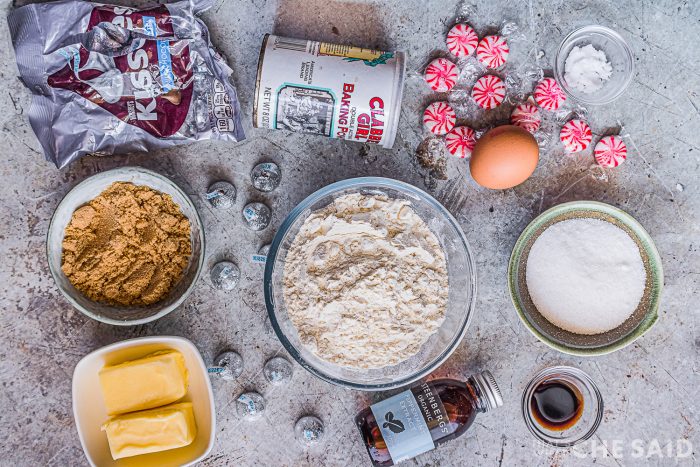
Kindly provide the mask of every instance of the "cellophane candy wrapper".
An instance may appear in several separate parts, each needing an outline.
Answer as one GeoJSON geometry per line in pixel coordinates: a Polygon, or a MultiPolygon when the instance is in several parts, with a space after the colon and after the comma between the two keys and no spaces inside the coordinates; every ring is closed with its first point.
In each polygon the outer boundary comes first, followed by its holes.
{"type": "Polygon", "coordinates": [[[168,147],[206,139],[239,141],[244,138],[237,95],[228,78],[232,71],[212,46],[206,25],[196,16],[211,6],[214,0],[186,0],[139,10],[128,7],[99,4],[76,0],[64,0],[56,2],[33,4],[16,9],[7,17],[22,81],[34,95],[28,117],[48,159],[61,168],[86,154],[107,155],[168,147]]]}

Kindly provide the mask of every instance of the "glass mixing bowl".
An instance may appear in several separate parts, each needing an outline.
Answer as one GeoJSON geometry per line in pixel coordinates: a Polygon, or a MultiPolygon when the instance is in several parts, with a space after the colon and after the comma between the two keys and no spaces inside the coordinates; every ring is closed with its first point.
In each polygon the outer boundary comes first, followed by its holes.
{"type": "Polygon", "coordinates": [[[473,314],[476,292],[475,263],[465,236],[456,220],[439,202],[423,191],[406,183],[386,178],[365,177],[346,180],[332,184],[315,192],[294,208],[281,226],[274,239],[267,258],[264,281],[265,300],[272,326],[285,348],[300,365],[321,379],[343,387],[368,391],[385,390],[400,387],[415,381],[429,374],[446,360],[456,348],[464,335],[473,314]],[[440,242],[447,259],[449,295],[445,321],[421,348],[419,352],[401,363],[378,369],[361,369],[344,367],[325,361],[314,354],[303,345],[296,329],[288,316],[283,295],[283,276],[286,256],[299,229],[310,214],[326,206],[339,196],[358,192],[366,194],[382,194],[390,197],[409,200],[416,213],[424,220],[440,242]]]}
{"type": "Polygon", "coordinates": [[[589,105],[602,105],[612,102],[620,96],[631,82],[634,72],[634,61],[631,49],[625,40],[616,32],[604,26],[590,25],[575,30],[566,36],[560,45],[555,58],[554,74],[557,81],[566,94],[576,101],[589,105]],[[565,78],[565,66],[566,60],[574,47],[583,47],[590,44],[596,49],[603,51],[613,70],[611,78],[605,82],[600,90],[590,93],[584,93],[570,86],[565,78]]]}

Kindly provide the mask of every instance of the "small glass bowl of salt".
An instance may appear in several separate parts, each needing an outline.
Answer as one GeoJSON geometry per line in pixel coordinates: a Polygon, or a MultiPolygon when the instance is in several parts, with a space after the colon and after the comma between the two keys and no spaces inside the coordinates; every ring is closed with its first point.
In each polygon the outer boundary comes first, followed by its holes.
{"type": "Polygon", "coordinates": [[[634,59],[629,45],[618,33],[604,26],[590,25],[575,30],[566,36],[560,45],[556,55],[554,70],[555,78],[567,95],[577,102],[588,105],[601,105],[610,103],[622,94],[632,79],[634,70],[634,59]]]}

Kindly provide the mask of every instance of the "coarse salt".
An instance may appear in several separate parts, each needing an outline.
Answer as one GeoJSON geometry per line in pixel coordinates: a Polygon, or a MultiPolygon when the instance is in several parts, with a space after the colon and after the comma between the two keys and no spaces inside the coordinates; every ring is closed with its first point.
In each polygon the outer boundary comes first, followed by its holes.
{"type": "Polygon", "coordinates": [[[529,295],[540,314],[553,324],[571,332],[588,335],[603,333],[621,325],[634,313],[643,295],[646,281],[646,271],[637,245],[625,231],[609,222],[597,219],[586,218],[561,221],[550,226],[535,240],[528,257],[526,271],[526,279],[529,295]]]}
{"type": "Polygon", "coordinates": [[[596,49],[593,45],[589,44],[583,47],[573,47],[566,59],[565,64],[565,79],[568,85],[577,90],[587,94],[593,93],[601,89],[606,81],[610,79],[613,71],[612,67],[603,51],[596,49]]]}

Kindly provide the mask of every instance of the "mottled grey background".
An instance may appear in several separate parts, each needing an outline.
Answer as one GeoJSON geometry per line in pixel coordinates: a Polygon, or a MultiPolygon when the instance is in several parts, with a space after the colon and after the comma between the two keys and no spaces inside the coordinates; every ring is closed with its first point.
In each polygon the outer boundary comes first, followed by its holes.
{"type": "MultiPolygon", "coordinates": [[[[250,138],[240,145],[204,143],[156,153],[85,159],[60,172],[45,162],[26,118],[30,95],[18,80],[6,24],[0,20],[0,136],[0,253],[0,381],[0,465],[85,465],[71,412],[71,377],[74,366],[86,353],[106,344],[138,336],[172,334],[191,338],[209,359],[225,346],[234,348],[245,358],[245,371],[237,383],[214,382],[218,421],[216,446],[204,465],[369,465],[352,419],[374,396],[336,388],[313,377],[297,366],[290,385],[272,388],[261,375],[263,361],[283,350],[267,323],[262,294],[262,267],[247,258],[270,239],[288,211],[305,196],[333,181],[364,175],[390,176],[427,189],[456,215],[475,251],[478,270],[477,314],[463,342],[437,375],[463,378],[482,369],[491,369],[504,391],[505,407],[480,417],[468,435],[405,465],[614,465],[639,465],[646,461],[632,458],[631,442],[638,438],[652,455],[646,464],[675,465],[675,460],[657,457],[654,439],[666,450],[681,438],[695,444],[691,457],[678,461],[682,465],[697,464],[700,446],[698,403],[700,338],[698,334],[700,102],[700,3],[693,1],[494,0],[481,3],[473,22],[479,33],[498,26],[505,18],[517,22],[524,39],[513,45],[512,62],[550,67],[558,44],[567,32],[579,25],[598,23],[615,28],[629,41],[636,57],[636,73],[629,89],[617,103],[590,110],[589,119],[596,137],[623,124],[631,147],[628,160],[619,169],[600,171],[589,154],[569,158],[556,143],[544,152],[534,176],[516,189],[492,192],[479,187],[469,178],[467,163],[451,160],[449,181],[430,180],[414,163],[413,149],[422,138],[419,114],[430,94],[417,75],[409,77],[396,146],[392,151],[311,137],[251,129],[249,125],[259,45],[265,32],[408,51],[410,71],[417,72],[434,51],[442,49],[444,35],[459,8],[455,1],[398,0],[381,2],[322,0],[219,1],[204,17],[215,41],[232,65],[250,138]],[[243,276],[239,289],[228,293],[215,291],[204,277],[181,309],[152,324],[130,328],[110,327],[85,318],[60,296],[48,272],[44,242],[49,220],[60,198],[74,185],[95,172],[129,164],[143,165],[171,177],[191,195],[203,216],[207,237],[207,265],[225,256],[239,263],[243,276]],[[599,200],[620,207],[636,217],[652,235],[662,255],[666,276],[658,324],[643,338],[621,352],[594,359],[572,358],[546,348],[522,326],[509,300],[506,283],[506,262],[519,232],[540,212],[558,203],[581,199],[599,200]],[[552,452],[536,447],[520,416],[520,395],[529,378],[543,366],[564,363],[586,369],[600,386],[606,405],[604,420],[594,440],[608,445],[583,459],[565,450],[552,452]],[[248,173],[260,159],[277,161],[285,174],[281,187],[269,196],[254,192],[249,183],[248,173]],[[304,413],[315,413],[326,422],[325,442],[308,452],[293,440],[293,422],[304,413]],[[240,191],[234,212],[213,212],[201,196],[209,183],[220,178],[232,180],[240,191]],[[268,399],[266,418],[253,423],[238,420],[232,402],[242,390],[258,390],[268,399]],[[239,213],[248,200],[264,200],[275,210],[272,226],[260,234],[247,231],[239,213]],[[620,444],[618,459],[611,458],[615,440],[620,444]]],[[[510,105],[473,124],[481,127],[506,119],[510,105]]],[[[9,0],[0,0],[4,16],[14,7],[9,0]]]]}

